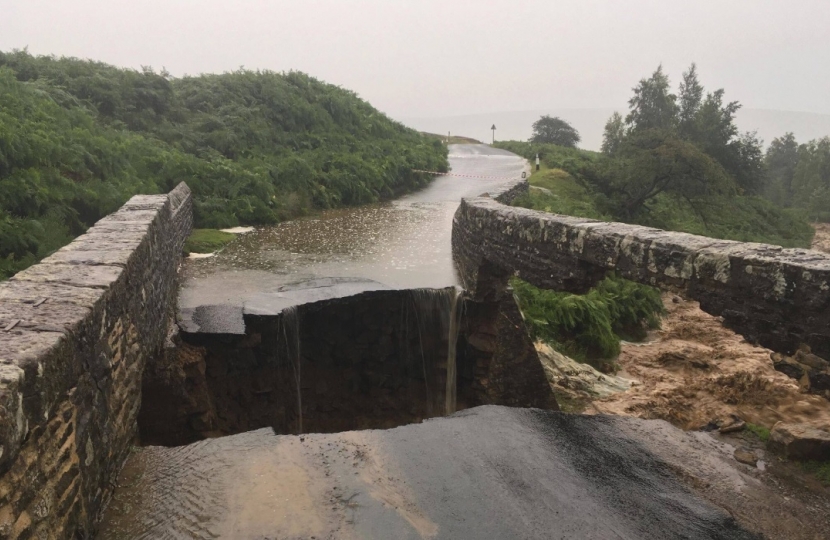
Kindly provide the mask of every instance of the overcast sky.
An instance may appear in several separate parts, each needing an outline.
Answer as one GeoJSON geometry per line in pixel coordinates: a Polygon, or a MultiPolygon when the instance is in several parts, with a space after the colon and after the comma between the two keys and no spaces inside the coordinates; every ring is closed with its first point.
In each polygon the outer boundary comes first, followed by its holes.
{"type": "Polygon", "coordinates": [[[77,56],[135,68],[145,65],[167,69],[175,75],[233,70],[241,66],[274,70],[299,70],[354,91],[395,118],[557,108],[624,108],[633,85],[662,62],[675,85],[682,71],[695,60],[706,88],[725,87],[728,99],[739,99],[746,107],[830,113],[830,0],[319,0],[65,0],[0,0],[0,50],[28,47],[31,53],[77,56]]]}

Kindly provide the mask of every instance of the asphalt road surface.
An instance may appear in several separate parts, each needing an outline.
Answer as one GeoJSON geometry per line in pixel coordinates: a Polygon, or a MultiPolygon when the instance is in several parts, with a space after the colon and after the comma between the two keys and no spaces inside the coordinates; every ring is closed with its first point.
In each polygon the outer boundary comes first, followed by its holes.
{"type": "MultiPolygon", "coordinates": [[[[280,437],[265,429],[176,448],[147,447],[135,452],[124,469],[117,491],[105,517],[99,538],[161,539],[207,538],[258,539],[314,538],[319,539],[652,539],[697,538],[733,540],[757,538],[740,527],[727,513],[702,499],[680,481],[674,471],[685,465],[705,468],[718,458],[718,450],[663,422],[617,417],[573,415],[539,410],[488,406],[465,410],[452,416],[388,430],[280,437]],[[674,463],[663,461],[660,454],[671,455],[674,463]]],[[[720,482],[741,482],[726,472],[717,472],[720,482]]]]}

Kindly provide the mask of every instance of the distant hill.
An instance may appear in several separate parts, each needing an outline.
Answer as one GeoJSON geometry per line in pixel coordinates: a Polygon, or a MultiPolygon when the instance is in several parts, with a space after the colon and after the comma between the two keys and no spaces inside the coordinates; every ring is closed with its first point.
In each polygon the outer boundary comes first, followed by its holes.
{"type": "MultiPolygon", "coordinates": [[[[625,114],[627,109],[622,107],[617,109],[611,108],[577,109],[557,109],[503,112],[442,117],[418,118],[401,118],[402,123],[415,129],[435,133],[449,132],[489,142],[491,138],[490,126],[496,124],[496,140],[527,140],[531,134],[531,124],[543,115],[558,116],[570,122],[582,135],[581,149],[600,150],[605,122],[615,110],[625,114]]],[[[788,131],[793,132],[800,143],[830,135],[830,114],[745,108],[740,110],[737,116],[737,123],[742,131],[756,131],[765,144],[788,131]]]]}

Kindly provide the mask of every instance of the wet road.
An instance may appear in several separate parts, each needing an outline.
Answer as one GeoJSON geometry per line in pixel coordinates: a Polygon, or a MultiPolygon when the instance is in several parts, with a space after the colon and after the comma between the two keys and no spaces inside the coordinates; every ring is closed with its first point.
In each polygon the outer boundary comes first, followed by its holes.
{"type": "Polygon", "coordinates": [[[187,260],[184,271],[184,282],[179,301],[179,307],[191,331],[221,331],[242,321],[240,308],[259,313],[275,313],[288,306],[328,297],[344,296],[367,290],[387,288],[439,288],[459,284],[451,257],[451,238],[452,218],[462,197],[475,196],[495,189],[520,176],[527,166],[525,160],[511,153],[481,145],[450,145],[450,161],[452,173],[460,176],[439,176],[424,190],[387,203],[327,211],[313,217],[257,229],[241,236],[213,258],[187,260]]]}
{"type": "Polygon", "coordinates": [[[107,512],[99,538],[172,539],[196,538],[273,539],[299,538],[336,539],[477,539],[576,538],[585,539],[756,538],[737,525],[728,514],[698,497],[678,480],[674,472],[688,465],[700,475],[710,472],[722,484],[733,483],[736,496],[742,487],[741,477],[728,466],[719,466],[719,449],[663,422],[614,417],[572,415],[536,410],[486,406],[464,411],[453,416],[389,430],[298,436],[277,436],[267,429],[176,448],[146,447],[133,454],[120,478],[120,488],[107,512]],[[664,462],[657,454],[671,456],[673,463],[664,462]]]}

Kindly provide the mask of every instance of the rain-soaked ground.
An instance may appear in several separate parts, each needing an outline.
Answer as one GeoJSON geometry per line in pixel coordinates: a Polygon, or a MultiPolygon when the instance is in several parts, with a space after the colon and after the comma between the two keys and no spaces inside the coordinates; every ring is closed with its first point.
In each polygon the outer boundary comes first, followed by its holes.
{"type": "Polygon", "coordinates": [[[180,309],[190,330],[220,328],[212,319],[231,319],[235,308],[245,307],[249,312],[274,313],[287,306],[325,297],[343,296],[367,290],[390,288],[440,288],[459,284],[452,261],[450,240],[453,215],[463,197],[475,196],[495,189],[521,177],[527,166],[526,161],[512,153],[482,145],[450,145],[450,162],[453,175],[439,176],[425,189],[394,201],[361,207],[332,210],[307,218],[258,229],[242,235],[214,257],[187,260],[184,271],[184,283],[179,300],[180,309]],[[206,314],[204,306],[225,306],[225,308],[210,308],[206,314]]]}
{"type": "Polygon", "coordinates": [[[175,448],[145,447],[133,454],[120,478],[120,485],[105,517],[99,538],[106,539],[384,539],[511,539],[515,538],[622,539],[711,538],[737,540],[757,537],[747,532],[725,511],[707,502],[678,480],[678,470],[717,484],[722,492],[735,497],[749,480],[725,463],[732,456],[710,438],[685,433],[662,422],[626,418],[570,415],[540,410],[485,406],[415,425],[386,430],[280,437],[265,429],[175,448]]]}

